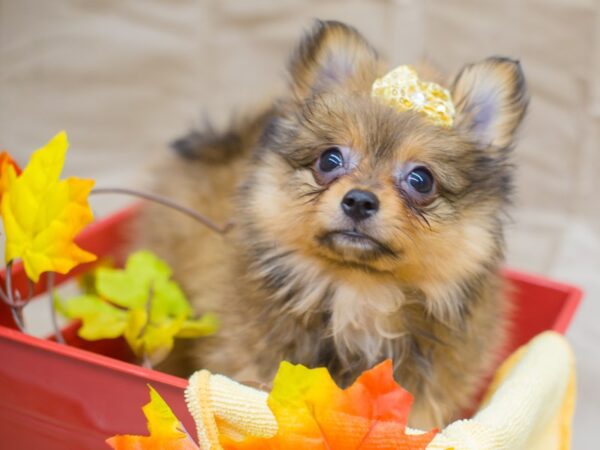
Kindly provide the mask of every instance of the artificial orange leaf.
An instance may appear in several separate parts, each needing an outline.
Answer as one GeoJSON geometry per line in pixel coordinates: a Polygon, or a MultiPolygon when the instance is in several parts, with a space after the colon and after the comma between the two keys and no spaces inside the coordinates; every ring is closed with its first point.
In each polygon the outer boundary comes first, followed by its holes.
{"type": "Polygon", "coordinates": [[[95,260],[96,256],[79,248],[73,241],[82,228],[93,220],[93,215],[88,203],[87,198],[94,184],[93,180],[80,179],[72,177],[65,180],[59,179],[63,166],[68,145],[66,133],[62,132],[57,135],[45,146],[35,152],[20,176],[9,167],[6,178],[7,186],[1,201],[1,210],[6,236],[6,263],[21,257],[28,278],[37,283],[41,273],[48,271],[66,273],[79,264],[95,260]]]}
{"type": "Polygon", "coordinates": [[[249,438],[239,442],[221,435],[221,444],[225,450],[304,449],[324,450],[328,449],[345,450],[359,449],[396,450],[400,449],[411,450],[425,449],[437,432],[436,430],[421,434],[406,434],[406,425],[413,397],[393,380],[392,362],[388,360],[361,375],[352,386],[345,390],[340,389],[334,382],[326,369],[309,369],[303,366],[282,363],[274,381],[274,386],[267,402],[278,423],[278,432],[274,437],[265,439],[249,438]]]}
{"type": "Polygon", "coordinates": [[[8,152],[2,151],[0,154],[0,201],[2,196],[8,187],[9,181],[13,179],[17,176],[21,174],[21,169],[17,164],[12,158],[8,152]]]}
{"type": "Polygon", "coordinates": [[[199,448],[189,436],[182,431],[183,427],[171,409],[161,396],[149,385],[150,393],[150,402],[143,407],[144,414],[147,420],[147,424],[150,436],[122,435],[118,435],[108,439],[106,441],[114,450],[199,450],[199,448]]]}

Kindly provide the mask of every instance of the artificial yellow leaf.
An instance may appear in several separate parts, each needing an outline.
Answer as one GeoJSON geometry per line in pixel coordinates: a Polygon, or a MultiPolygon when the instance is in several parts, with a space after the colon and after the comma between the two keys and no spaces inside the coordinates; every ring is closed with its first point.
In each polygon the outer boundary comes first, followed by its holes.
{"type": "Polygon", "coordinates": [[[134,353],[139,356],[143,355],[143,343],[140,337],[147,323],[147,312],[142,309],[133,309],[128,312],[126,325],[123,332],[123,336],[134,353]]]}
{"type": "Polygon", "coordinates": [[[184,316],[169,320],[164,320],[159,323],[150,322],[147,330],[143,337],[143,343],[145,352],[149,355],[150,359],[153,364],[157,364],[165,358],[172,349],[174,344],[174,339],[177,332],[181,327],[185,320],[184,316]]]}
{"type": "Polygon", "coordinates": [[[175,335],[182,326],[185,320],[183,316],[175,318],[162,317],[159,322],[148,321],[148,315],[146,311],[142,309],[134,309],[129,311],[128,321],[123,334],[126,340],[136,355],[141,356],[147,356],[152,364],[157,364],[164,359],[173,348],[175,335]]]}
{"type": "Polygon", "coordinates": [[[182,437],[186,435],[181,430],[181,424],[168,405],[155,389],[150,386],[149,385],[151,401],[142,408],[148,422],[148,429],[151,435],[167,437],[182,437]]]}
{"type": "Polygon", "coordinates": [[[180,338],[194,338],[213,334],[218,330],[220,323],[217,316],[211,313],[205,313],[198,319],[185,320],[178,331],[175,337],[180,338]]]}
{"type": "Polygon", "coordinates": [[[36,283],[43,272],[52,271],[65,274],[78,264],[95,260],[96,256],[78,247],[73,241],[82,228],[93,220],[93,214],[86,199],[95,181],[71,177],[65,180],[59,179],[63,166],[68,145],[66,133],[62,132],[57,135],[45,146],[35,152],[20,176],[8,176],[8,185],[1,201],[1,209],[6,237],[6,263],[21,257],[27,276],[36,283]]]}
{"type": "Polygon", "coordinates": [[[0,201],[2,196],[7,189],[10,182],[19,175],[21,174],[21,170],[14,160],[12,158],[8,152],[4,151],[0,153],[0,201]]]}
{"type": "Polygon", "coordinates": [[[118,435],[111,438],[106,441],[114,450],[199,450],[199,448],[189,436],[183,431],[183,427],[171,409],[161,396],[149,385],[151,401],[142,408],[147,420],[147,424],[150,436],[122,435],[118,435]]]}

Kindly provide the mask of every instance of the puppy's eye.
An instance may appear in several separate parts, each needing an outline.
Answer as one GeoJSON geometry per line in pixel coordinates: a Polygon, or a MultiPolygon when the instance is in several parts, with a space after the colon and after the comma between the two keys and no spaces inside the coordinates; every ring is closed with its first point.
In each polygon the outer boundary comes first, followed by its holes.
{"type": "Polygon", "coordinates": [[[313,173],[316,181],[322,185],[327,185],[331,183],[348,172],[353,166],[351,150],[347,147],[341,146],[331,146],[323,151],[313,164],[313,173]]]}
{"type": "Polygon", "coordinates": [[[331,147],[323,152],[320,157],[318,163],[318,167],[321,172],[329,173],[343,166],[344,159],[341,150],[337,147],[331,147]]]}
{"type": "Polygon", "coordinates": [[[401,175],[398,182],[398,186],[404,197],[414,205],[425,206],[431,203],[436,198],[437,190],[436,180],[430,170],[421,165],[416,165],[409,163],[405,173],[401,175]]]}
{"type": "Polygon", "coordinates": [[[427,194],[431,193],[434,187],[434,180],[432,175],[430,171],[424,167],[417,167],[408,174],[406,181],[409,186],[416,191],[421,194],[427,194]]]}

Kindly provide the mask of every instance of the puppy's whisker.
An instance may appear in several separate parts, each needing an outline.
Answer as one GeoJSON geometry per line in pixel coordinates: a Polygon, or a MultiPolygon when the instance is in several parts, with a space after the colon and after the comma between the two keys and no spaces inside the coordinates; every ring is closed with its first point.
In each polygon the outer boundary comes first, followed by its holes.
{"type": "Polygon", "coordinates": [[[308,191],[301,194],[300,194],[299,198],[304,198],[308,199],[304,202],[304,204],[308,204],[313,202],[317,200],[327,189],[325,187],[321,188],[315,188],[307,183],[305,186],[308,186],[311,190],[308,191]]]}
{"type": "Polygon", "coordinates": [[[430,232],[432,229],[431,225],[429,221],[425,215],[422,211],[417,211],[418,216],[421,220],[423,224],[423,222],[427,225],[427,229],[428,228],[430,232]]]}

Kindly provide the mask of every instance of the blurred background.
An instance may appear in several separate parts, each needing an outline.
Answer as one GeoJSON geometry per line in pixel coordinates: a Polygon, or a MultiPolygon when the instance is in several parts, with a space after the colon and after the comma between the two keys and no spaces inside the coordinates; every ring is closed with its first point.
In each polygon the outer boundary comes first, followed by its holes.
{"type": "MultiPolygon", "coordinates": [[[[600,417],[600,294],[600,2],[593,0],[394,0],[360,1],[324,0],[147,0],[138,2],[115,0],[0,0],[0,147],[11,151],[21,163],[58,131],[67,129],[71,143],[65,174],[96,178],[98,186],[138,186],[146,163],[167,150],[167,143],[208,116],[221,123],[234,111],[243,111],[282,88],[287,56],[313,18],[342,20],[355,26],[395,65],[427,58],[449,73],[455,73],[463,64],[497,54],[520,58],[529,83],[532,102],[516,153],[518,195],[508,236],[508,265],[576,284],[587,293],[568,335],[577,355],[579,394],[574,429],[574,449],[590,449],[600,417]]],[[[131,201],[120,197],[91,199],[100,216],[131,201]]]]}

